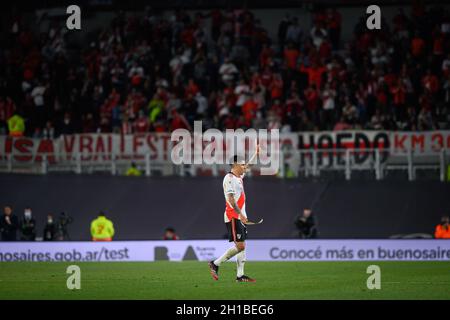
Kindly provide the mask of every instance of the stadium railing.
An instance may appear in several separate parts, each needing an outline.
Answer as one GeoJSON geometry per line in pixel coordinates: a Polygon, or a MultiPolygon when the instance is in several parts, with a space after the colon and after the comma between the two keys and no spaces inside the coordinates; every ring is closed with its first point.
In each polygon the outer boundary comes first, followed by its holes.
{"type": "MultiPolygon", "coordinates": [[[[383,180],[393,171],[401,171],[407,173],[408,180],[412,181],[416,180],[418,171],[438,172],[440,181],[445,181],[446,177],[447,165],[450,164],[449,155],[444,148],[437,154],[422,154],[411,151],[394,153],[383,149],[312,149],[296,150],[283,148],[279,155],[280,166],[277,177],[284,178],[303,176],[304,177],[320,177],[323,172],[342,172],[346,180],[351,180],[354,173],[358,171],[370,172],[376,180],[383,180]]],[[[227,164],[194,164],[176,165],[170,160],[153,160],[150,153],[142,154],[117,154],[94,152],[85,152],[83,153],[47,153],[31,154],[27,156],[9,153],[0,157],[0,172],[9,173],[27,173],[46,174],[52,172],[71,172],[77,174],[88,174],[98,172],[108,172],[113,175],[123,175],[133,161],[146,177],[157,175],[164,176],[219,176],[230,169],[227,164]]],[[[258,169],[257,165],[248,175],[258,175],[258,169]]]]}
{"type": "Polygon", "coordinates": [[[324,171],[339,171],[344,172],[346,180],[351,180],[353,171],[368,171],[374,173],[376,180],[382,180],[388,175],[390,171],[406,171],[408,176],[408,180],[413,181],[417,179],[417,172],[421,170],[439,172],[439,177],[440,181],[445,181],[447,165],[450,161],[444,148],[438,154],[422,154],[416,153],[411,150],[400,153],[399,152],[393,153],[387,150],[375,149],[322,149],[318,150],[299,150],[298,155],[299,169],[306,177],[310,176],[317,177],[324,171]]]}

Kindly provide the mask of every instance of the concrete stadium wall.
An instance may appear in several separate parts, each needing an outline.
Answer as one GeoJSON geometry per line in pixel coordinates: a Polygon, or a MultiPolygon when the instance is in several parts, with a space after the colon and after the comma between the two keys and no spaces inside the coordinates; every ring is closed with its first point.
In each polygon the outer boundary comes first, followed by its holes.
{"type": "MultiPolygon", "coordinates": [[[[224,199],[222,192],[222,178],[172,178],[118,177],[106,175],[48,175],[44,176],[30,175],[0,175],[0,205],[13,204],[15,214],[21,215],[25,206],[31,206],[37,222],[38,236],[41,236],[47,213],[57,215],[63,211],[75,218],[69,229],[72,240],[90,240],[89,225],[100,209],[104,210],[116,225],[116,240],[160,239],[166,226],[173,226],[183,239],[220,239],[227,233],[223,223],[224,199]]],[[[263,217],[266,221],[261,225],[249,227],[249,237],[255,239],[296,237],[296,230],[293,222],[298,213],[305,207],[312,206],[318,218],[320,238],[385,238],[397,234],[424,233],[432,234],[435,226],[443,214],[450,214],[450,185],[436,181],[359,181],[307,182],[299,180],[281,180],[273,178],[255,177],[246,179],[247,209],[249,217],[263,217]]]]}

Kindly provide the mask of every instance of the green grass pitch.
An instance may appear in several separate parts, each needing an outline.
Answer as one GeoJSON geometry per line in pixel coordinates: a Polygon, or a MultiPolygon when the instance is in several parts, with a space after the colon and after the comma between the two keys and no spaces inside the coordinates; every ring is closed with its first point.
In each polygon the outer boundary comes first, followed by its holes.
{"type": "Polygon", "coordinates": [[[236,264],[229,262],[221,266],[219,282],[212,279],[206,262],[185,262],[138,262],[68,263],[6,262],[0,264],[0,300],[9,299],[234,299],[404,299],[450,299],[450,262],[250,262],[246,262],[246,274],[258,279],[256,283],[235,283],[236,264]],[[66,267],[75,263],[81,267],[81,290],[68,290],[66,286],[67,277],[66,267]],[[369,275],[365,271],[370,264],[375,264],[381,267],[381,290],[367,290],[366,282],[369,275]]]}

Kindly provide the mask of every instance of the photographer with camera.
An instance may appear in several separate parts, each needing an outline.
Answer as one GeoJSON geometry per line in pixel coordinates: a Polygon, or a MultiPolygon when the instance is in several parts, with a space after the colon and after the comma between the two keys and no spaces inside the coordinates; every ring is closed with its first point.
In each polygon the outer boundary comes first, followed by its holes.
{"type": "Polygon", "coordinates": [[[450,239],[450,220],[449,216],[443,216],[440,224],[436,226],[435,233],[435,238],[438,239],[450,239]]]}
{"type": "Polygon", "coordinates": [[[73,222],[73,218],[68,215],[64,212],[62,212],[59,217],[58,230],[58,240],[63,241],[67,240],[71,240],[69,234],[67,227],[69,224],[73,222]]]}
{"type": "Polygon", "coordinates": [[[314,216],[312,214],[311,209],[307,208],[305,208],[302,215],[301,215],[296,219],[295,224],[299,231],[299,237],[304,239],[308,239],[317,238],[318,232],[316,225],[316,220],[314,216]]]}

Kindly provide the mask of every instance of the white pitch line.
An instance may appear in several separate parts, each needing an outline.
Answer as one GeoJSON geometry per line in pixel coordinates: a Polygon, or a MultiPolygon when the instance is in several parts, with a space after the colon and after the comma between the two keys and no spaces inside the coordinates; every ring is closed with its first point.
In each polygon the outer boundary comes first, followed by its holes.
{"type": "MultiPolygon", "coordinates": [[[[39,279],[23,280],[0,280],[0,282],[42,282],[55,281],[66,280],[65,278],[61,278],[59,279],[48,279],[44,280],[39,279]]],[[[106,281],[104,280],[111,281],[140,281],[143,279],[84,279],[81,281],[106,281]]]]}
{"type": "Polygon", "coordinates": [[[382,283],[387,284],[401,284],[399,283],[406,284],[431,284],[435,285],[442,284],[450,284],[450,282],[442,281],[436,282],[420,281],[416,281],[398,282],[394,282],[382,281],[382,283]]]}

